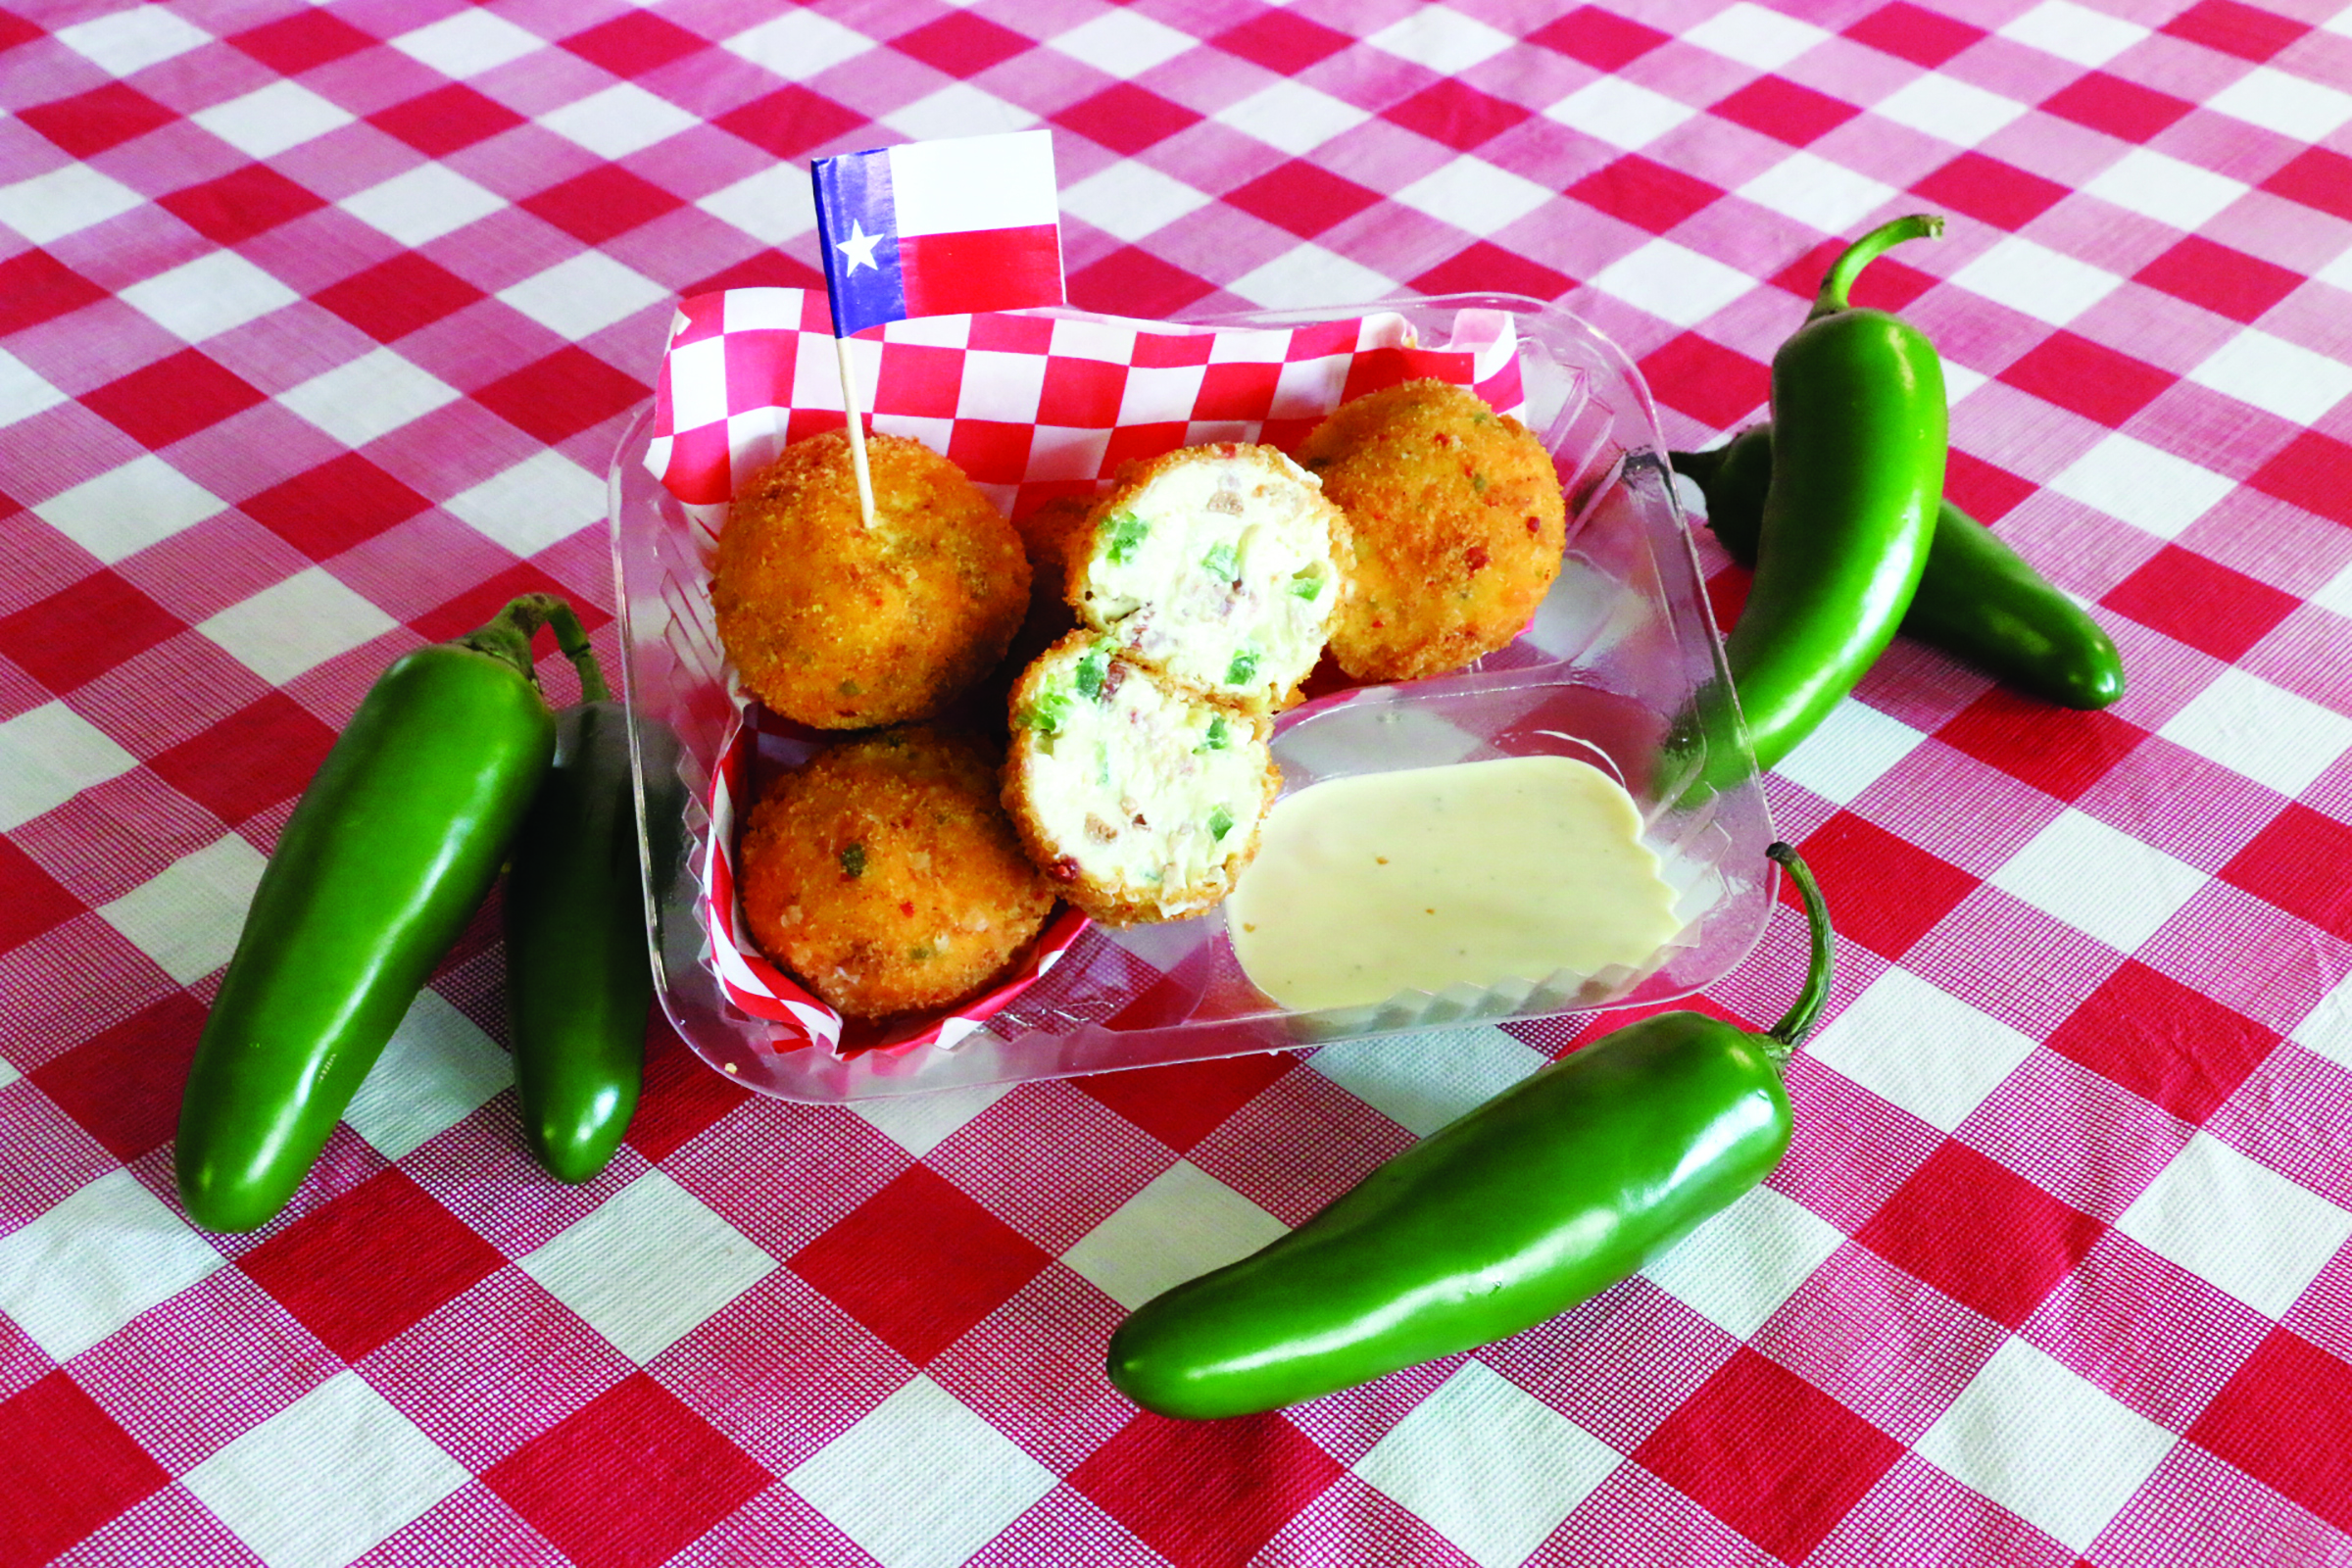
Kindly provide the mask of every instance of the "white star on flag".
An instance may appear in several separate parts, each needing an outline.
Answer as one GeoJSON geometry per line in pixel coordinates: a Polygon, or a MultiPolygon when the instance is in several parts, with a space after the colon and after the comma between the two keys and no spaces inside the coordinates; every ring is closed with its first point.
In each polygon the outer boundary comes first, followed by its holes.
{"type": "Polygon", "coordinates": [[[848,270],[852,274],[860,268],[880,269],[873,253],[882,236],[864,234],[861,223],[854,220],[852,236],[834,247],[848,259],[848,270]]]}

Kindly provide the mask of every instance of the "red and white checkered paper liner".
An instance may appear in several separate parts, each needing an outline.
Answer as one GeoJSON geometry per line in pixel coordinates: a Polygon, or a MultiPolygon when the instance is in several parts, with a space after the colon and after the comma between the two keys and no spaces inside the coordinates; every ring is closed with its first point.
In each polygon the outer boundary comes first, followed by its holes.
{"type": "MultiPolygon", "coordinates": [[[[1185,326],[1067,313],[1010,313],[898,322],[851,345],[862,402],[873,388],[874,428],[965,456],[966,471],[1018,514],[1054,494],[1091,491],[1122,462],[1207,440],[1265,441],[1289,449],[1343,401],[1408,379],[1431,377],[1470,386],[1501,413],[1524,409],[1515,325],[1506,312],[1467,311],[1445,348],[1421,347],[1413,327],[1394,312],[1285,328],[1185,326]],[[964,430],[1032,432],[1014,471],[1007,444],[964,437],[964,430]],[[955,409],[953,421],[911,411],[955,409]]],[[[714,540],[728,497],[791,441],[843,422],[839,364],[823,295],[810,290],[746,289],[690,298],[681,305],[657,380],[656,422],[645,463],[714,540]]],[[[791,748],[793,736],[729,681],[734,712],[707,802],[711,827],[704,864],[706,957],[732,1004],[780,1027],[794,1049],[816,1044],[841,1053],[955,1046],[1055,963],[1086,922],[1065,909],[1016,971],[978,1000],[875,1032],[858,1030],[767,959],[752,940],[735,892],[734,824],[742,804],[753,800],[762,732],[791,748]]]]}

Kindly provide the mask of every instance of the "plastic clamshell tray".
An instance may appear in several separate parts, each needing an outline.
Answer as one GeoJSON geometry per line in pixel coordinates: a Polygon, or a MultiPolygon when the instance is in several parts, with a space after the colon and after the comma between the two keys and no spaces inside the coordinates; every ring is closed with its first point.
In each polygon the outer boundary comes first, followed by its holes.
{"type": "Polygon", "coordinates": [[[733,714],[703,564],[685,512],[645,468],[651,410],[625,432],[611,468],[610,507],[657,993],[670,1023],[703,1060],[758,1093],[825,1103],[1202,1059],[1480,1021],[1496,1022],[1671,1001],[1712,985],[1749,954],[1770,917],[1777,873],[1764,854],[1774,834],[1752,764],[1711,770],[1741,781],[1714,793],[1684,789],[1708,746],[1746,747],[1738,723],[1709,725],[1665,766],[1667,733],[1702,693],[1729,690],[1723,655],[1645,386],[1619,347],[1567,312],[1528,297],[1466,294],[1321,310],[1220,316],[1196,324],[1275,328],[1396,311],[1429,342],[1446,341],[1462,310],[1508,311],[1518,328],[1527,423],[1551,452],[1569,501],[1564,567],[1527,631],[1512,645],[1448,677],[1340,692],[1283,714],[1274,744],[1285,795],[1329,777],[1543,752],[1579,758],[1613,773],[1641,806],[1645,839],[1677,893],[1682,930],[1649,967],[1399,996],[1378,1005],[1300,1015],[1274,1006],[1241,975],[1219,911],[1170,924],[1089,929],[1053,969],[956,1046],[837,1057],[731,1005],[710,964],[698,867],[705,863],[710,773],[733,714]],[[681,820],[645,820],[648,769],[676,769],[688,800],[681,820]]]}

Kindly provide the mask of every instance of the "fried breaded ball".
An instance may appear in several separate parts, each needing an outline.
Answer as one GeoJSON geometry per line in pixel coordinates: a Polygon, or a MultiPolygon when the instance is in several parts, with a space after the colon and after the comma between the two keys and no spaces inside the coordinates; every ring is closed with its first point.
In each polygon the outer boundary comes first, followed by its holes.
{"type": "Polygon", "coordinates": [[[1041,929],[1054,902],[1054,893],[1023,851],[1001,806],[994,760],[972,741],[925,726],[908,726],[840,744],[775,780],[750,815],[739,856],[739,889],[749,927],[760,948],[846,1016],[874,1017],[949,1004],[977,992],[1010,964],[1041,929]]]}
{"type": "Polygon", "coordinates": [[[847,436],[835,430],[795,442],[739,493],[718,541],[711,590],[719,635],[748,688],[778,714],[820,729],[861,728],[934,716],[1000,662],[1028,606],[1030,573],[1018,534],[956,465],[913,440],[875,433],[867,441],[876,522],[869,531],[862,522],[847,436]]]}
{"type": "Polygon", "coordinates": [[[1330,632],[1330,650],[1343,670],[1359,680],[1415,679],[1456,669],[1517,637],[1558,573],[1564,545],[1565,510],[1557,472],[1542,443],[1514,418],[1498,416],[1470,390],[1438,380],[1420,380],[1384,389],[1346,403],[1306,437],[1299,455],[1348,517],[1352,559],[1342,558],[1343,590],[1330,632]]]}

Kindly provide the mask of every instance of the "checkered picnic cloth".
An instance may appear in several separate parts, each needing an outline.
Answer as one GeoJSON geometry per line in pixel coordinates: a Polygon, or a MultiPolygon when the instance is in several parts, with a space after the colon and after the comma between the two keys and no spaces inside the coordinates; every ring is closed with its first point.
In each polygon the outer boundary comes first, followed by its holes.
{"type": "MultiPolygon", "coordinates": [[[[0,16],[0,1563],[1063,1563],[2323,1564],[2352,1553],[2352,22],[2324,0],[1849,0],[1546,7],[1517,0],[819,5],[246,0],[236,5],[8,0],[0,16]],[[1517,1339],[1275,1416],[1198,1426],[1139,1414],[1103,1381],[1102,1348],[1123,1309],[1297,1223],[1386,1156],[1618,1018],[1503,1028],[828,1109],[750,1097],[657,1030],[630,1143],[594,1185],[559,1187],[522,1152],[509,1085],[495,919],[485,913],[421,999],[287,1215],[251,1238],[197,1233],[172,1199],[170,1144],[180,1078],[253,883],[297,792],[372,677],[398,651],[467,629],[517,590],[553,587],[585,606],[613,659],[602,479],[683,294],[818,281],[804,164],[816,153],[1045,122],[1055,129],[1073,301],[1133,317],[1484,288],[1557,298],[1628,346],[1682,445],[1744,422],[1838,237],[1909,209],[1949,213],[1949,236],[1876,263],[1860,295],[1904,310],[1944,351],[1954,407],[1950,493],[2089,603],[2125,651],[2132,690],[2102,714],[2044,710],[1906,643],[1767,782],[1779,825],[1821,872],[1843,931],[1833,1019],[1790,1066],[1797,1142],[1777,1175],[1642,1276],[1517,1339]]],[[[1753,1021],[1792,993],[1803,943],[1791,909],[1704,1005],[1753,1021]]],[[[1727,617],[1743,580],[1699,541],[1727,617]]]]}

